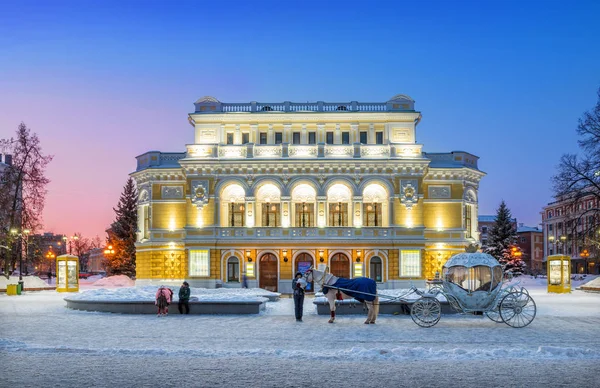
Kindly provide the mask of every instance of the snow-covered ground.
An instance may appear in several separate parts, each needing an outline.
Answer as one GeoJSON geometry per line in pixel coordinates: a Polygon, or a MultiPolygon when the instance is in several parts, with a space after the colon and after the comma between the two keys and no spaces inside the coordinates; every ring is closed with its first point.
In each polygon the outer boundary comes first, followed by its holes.
{"type": "MultiPolygon", "coordinates": [[[[419,386],[435,387],[462,386],[504,387],[509,386],[600,386],[596,371],[600,356],[600,294],[575,290],[570,294],[547,294],[545,279],[524,278],[523,283],[529,290],[537,305],[537,316],[529,327],[518,329],[495,323],[482,316],[462,315],[443,315],[436,327],[425,329],[414,324],[409,316],[380,316],[376,325],[364,325],[362,316],[339,316],[334,324],[327,324],[328,317],[317,315],[310,296],[305,301],[304,322],[298,323],[294,319],[292,298],[283,297],[279,302],[268,302],[266,311],[257,316],[180,316],[173,307],[168,317],[159,319],[154,316],[84,312],[66,309],[64,295],[51,291],[29,292],[19,296],[0,295],[0,362],[3,367],[2,386],[207,386],[285,387],[290,386],[348,387],[419,386]]],[[[95,287],[82,284],[82,294],[95,287]]]]}

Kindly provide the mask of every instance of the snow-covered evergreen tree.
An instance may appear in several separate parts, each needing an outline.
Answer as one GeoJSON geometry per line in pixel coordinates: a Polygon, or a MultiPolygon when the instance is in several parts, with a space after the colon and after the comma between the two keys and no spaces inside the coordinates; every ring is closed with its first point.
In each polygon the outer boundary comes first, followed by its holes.
{"type": "Polygon", "coordinates": [[[495,222],[488,233],[488,242],[484,252],[489,254],[496,258],[507,272],[507,264],[513,261],[511,250],[514,245],[515,247],[517,237],[516,230],[511,220],[511,213],[504,201],[502,201],[497,211],[495,222]]]}
{"type": "Polygon", "coordinates": [[[107,243],[113,246],[115,252],[112,255],[108,255],[105,263],[108,274],[123,274],[132,277],[135,275],[136,251],[135,247],[137,226],[137,203],[138,193],[132,178],[129,178],[124,188],[116,209],[112,209],[116,212],[116,220],[112,223],[111,227],[108,231],[108,236],[107,243]]]}
{"type": "Polygon", "coordinates": [[[504,272],[512,274],[514,276],[519,276],[523,274],[526,268],[526,263],[525,263],[522,250],[517,246],[512,246],[509,250],[509,254],[507,258],[506,264],[504,266],[504,272]]]}

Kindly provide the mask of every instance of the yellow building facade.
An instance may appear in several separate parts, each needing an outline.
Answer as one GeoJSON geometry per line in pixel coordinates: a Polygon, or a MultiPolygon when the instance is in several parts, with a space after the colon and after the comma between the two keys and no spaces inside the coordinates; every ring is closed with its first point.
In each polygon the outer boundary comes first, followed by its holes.
{"type": "Polygon", "coordinates": [[[484,174],[477,167],[478,157],[466,152],[425,153],[416,141],[416,128],[422,117],[409,96],[397,95],[388,101],[376,103],[329,103],[321,101],[310,103],[223,103],[212,97],[200,98],[188,118],[194,132],[194,144],[187,144],[185,152],[148,152],[137,157],[137,169],[133,174],[139,193],[138,211],[137,284],[176,283],[186,280],[194,287],[239,287],[245,276],[249,286],[290,293],[293,273],[324,263],[334,275],[349,278],[364,276],[375,279],[381,288],[402,288],[412,282],[419,285],[436,273],[450,256],[477,242],[478,186],[484,174]]]}

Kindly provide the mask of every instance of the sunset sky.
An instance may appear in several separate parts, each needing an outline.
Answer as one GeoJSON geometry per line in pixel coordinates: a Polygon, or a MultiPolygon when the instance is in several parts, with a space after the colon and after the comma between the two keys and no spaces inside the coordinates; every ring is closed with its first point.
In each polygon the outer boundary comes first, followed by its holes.
{"type": "Polygon", "coordinates": [[[534,227],[541,222],[540,209],[552,199],[550,180],[561,154],[577,152],[576,124],[581,114],[595,106],[600,79],[600,1],[517,1],[513,2],[421,1],[192,1],[0,1],[0,138],[12,137],[21,120],[39,135],[45,153],[56,156],[46,172],[50,180],[44,217],[45,231],[104,238],[122,188],[135,166],[135,156],[150,150],[181,152],[193,139],[193,129],[186,121],[196,99],[207,94],[225,102],[334,101],[382,102],[397,94],[409,94],[424,117],[417,129],[417,140],[427,152],[468,151],[480,157],[479,168],[487,173],[480,186],[480,214],[493,214],[503,198],[518,221],[534,227]]]}

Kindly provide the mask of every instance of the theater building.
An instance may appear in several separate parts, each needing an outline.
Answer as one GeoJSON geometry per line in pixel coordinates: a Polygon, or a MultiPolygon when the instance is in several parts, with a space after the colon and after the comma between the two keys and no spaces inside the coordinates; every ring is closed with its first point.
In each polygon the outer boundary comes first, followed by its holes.
{"type": "Polygon", "coordinates": [[[349,278],[364,276],[375,279],[381,288],[402,288],[413,282],[421,285],[435,274],[451,255],[478,241],[478,184],[484,173],[477,168],[478,158],[469,152],[425,153],[416,141],[416,128],[422,117],[409,96],[399,94],[386,102],[300,103],[223,103],[212,97],[199,98],[188,118],[196,139],[182,152],[151,151],[137,157],[137,169],[132,175],[139,189],[137,260],[137,284],[178,283],[185,279],[194,287],[239,287],[244,274],[250,286],[281,292],[291,292],[291,279],[296,271],[324,263],[334,275],[349,278]]]}

